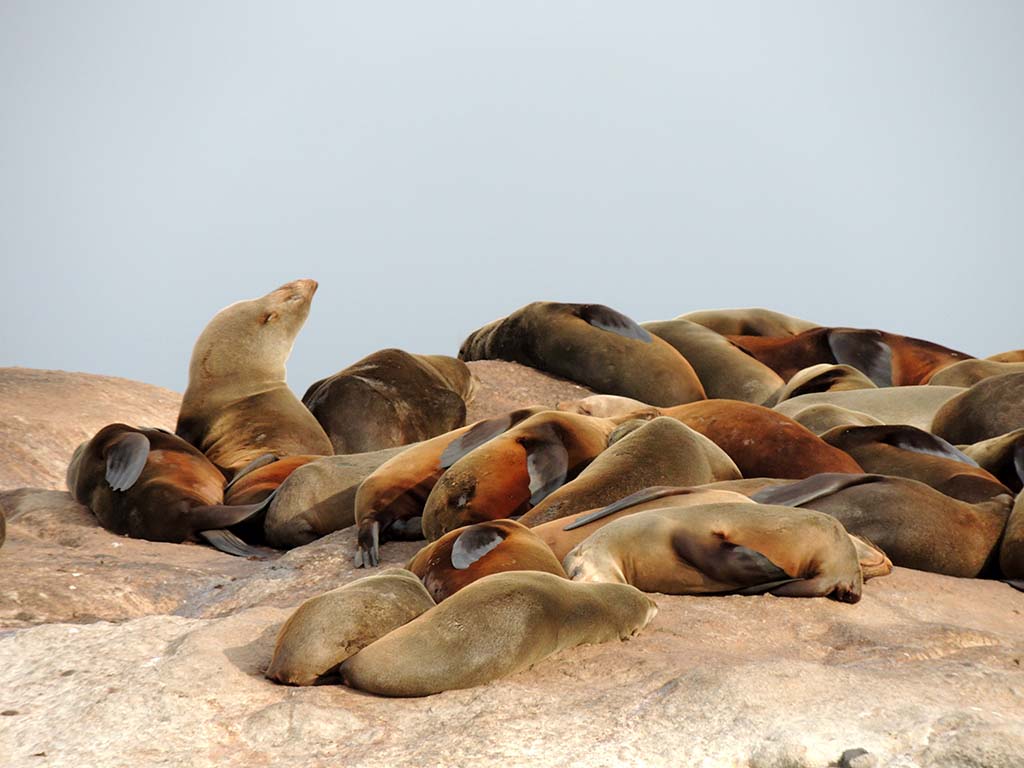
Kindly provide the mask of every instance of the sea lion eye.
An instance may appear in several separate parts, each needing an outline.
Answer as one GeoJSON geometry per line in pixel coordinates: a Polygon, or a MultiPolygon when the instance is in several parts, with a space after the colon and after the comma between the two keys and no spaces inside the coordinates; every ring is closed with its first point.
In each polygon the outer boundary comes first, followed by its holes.
{"type": "Polygon", "coordinates": [[[278,313],[273,311],[269,311],[263,315],[261,319],[261,323],[265,325],[277,319],[278,313]]]}

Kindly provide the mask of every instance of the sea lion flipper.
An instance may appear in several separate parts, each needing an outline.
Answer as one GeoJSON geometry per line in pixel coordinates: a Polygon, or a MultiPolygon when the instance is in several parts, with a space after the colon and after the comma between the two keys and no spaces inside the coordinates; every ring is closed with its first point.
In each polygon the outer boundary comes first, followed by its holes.
{"type": "Polygon", "coordinates": [[[509,413],[502,416],[491,418],[479,422],[449,444],[441,455],[439,463],[440,468],[447,469],[464,456],[483,444],[507,431],[513,425],[513,414],[509,413]]]}
{"type": "Polygon", "coordinates": [[[752,548],[730,542],[723,535],[713,534],[710,541],[697,541],[693,536],[685,535],[674,537],[673,546],[684,559],[715,580],[734,585],[741,589],[770,589],[795,578],[762,553],[752,548]]]}
{"type": "Polygon", "coordinates": [[[680,487],[666,486],[652,486],[630,494],[606,506],[576,520],[562,529],[564,531],[570,531],[584,526],[595,521],[637,504],[667,496],[685,493],[690,489],[680,487]]]}
{"type": "Polygon", "coordinates": [[[130,489],[139,478],[146,464],[150,449],[149,439],[143,434],[139,432],[126,432],[111,443],[106,452],[106,466],[105,479],[112,489],[116,491],[124,491],[130,489]]]}
{"type": "Polygon", "coordinates": [[[888,344],[882,340],[877,331],[857,330],[831,330],[828,335],[828,343],[837,363],[849,365],[861,371],[879,387],[892,387],[892,351],[888,344]]]}
{"type": "Polygon", "coordinates": [[[224,491],[225,494],[244,476],[262,467],[278,461],[279,457],[272,453],[266,453],[255,459],[236,472],[229,483],[225,486],[224,491]]]}
{"type": "Polygon", "coordinates": [[[456,568],[463,571],[504,541],[505,537],[502,532],[493,528],[474,526],[460,534],[452,546],[451,555],[451,563],[456,568]]]}
{"type": "Polygon", "coordinates": [[[648,343],[652,342],[652,337],[649,332],[627,316],[607,306],[596,304],[588,304],[581,307],[579,311],[579,317],[594,327],[631,339],[648,343]]]}
{"type": "Polygon", "coordinates": [[[1018,590],[1024,592],[1024,580],[1016,579],[1012,580],[1005,580],[1005,583],[1018,590]]]}
{"type": "Polygon", "coordinates": [[[197,534],[218,550],[231,555],[241,557],[252,557],[260,559],[267,559],[267,551],[248,544],[229,531],[221,529],[209,530],[199,531],[197,534]]]}
{"type": "Polygon", "coordinates": [[[897,428],[888,442],[895,447],[905,450],[959,461],[975,467],[979,466],[976,461],[942,438],[920,429],[908,426],[897,428]]]}
{"type": "Polygon", "coordinates": [[[1024,483],[1024,441],[1020,441],[1015,448],[1014,455],[1014,467],[1021,482],[1024,483]]]}
{"type": "Polygon", "coordinates": [[[538,441],[527,446],[527,468],[529,476],[530,504],[535,505],[564,484],[568,473],[568,452],[559,438],[555,437],[548,440],[538,441]]]}
{"type": "Polygon", "coordinates": [[[764,488],[750,496],[751,500],[758,503],[797,507],[852,486],[883,480],[885,476],[873,474],[820,473],[808,478],[784,485],[764,488]]]}
{"type": "Polygon", "coordinates": [[[357,543],[354,558],[354,564],[356,568],[369,567],[376,567],[379,563],[380,529],[380,523],[376,520],[367,520],[368,525],[360,524],[357,534],[357,543]]]}

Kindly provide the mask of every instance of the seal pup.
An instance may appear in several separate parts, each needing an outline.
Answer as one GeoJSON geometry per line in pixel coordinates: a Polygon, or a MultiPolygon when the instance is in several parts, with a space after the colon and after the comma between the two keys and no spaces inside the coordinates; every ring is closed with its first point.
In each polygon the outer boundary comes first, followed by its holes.
{"type": "Polygon", "coordinates": [[[74,499],[90,509],[104,528],[118,534],[155,541],[179,543],[188,540],[204,540],[226,553],[243,556],[263,556],[262,551],[249,546],[225,529],[250,519],[262,509],[262,505],[228,506],[223,505],[224,476],[201,452],[180,438],[161,429],[142,428],[116,423],[102,428],[94,437],[77,448],[67,469],[67,484],[74,499]]]}
{"type": "Polygon", "coordinates": [[[972,444],[1002,435],[1024,426],[1024,372],[1005,374],[984,379],[942,405],[935,414],[931,427],[933,433],[955,444],[972,444]]]}
{"type": "Polygon", "coordinates": [[[414,619],[434,607],[434,602],[418,578],[405,569],[391,568],[374,575],[365,577],[304,601],[281,627],[270,664],[265,674],[268,679],[291,685],[308,686],[336,672],[341,663],[379,638],[414,619]]]}
{"type": "Polygon", "coordinates": [[[466,586],[490,574],[511,571],[540,571],[567,578],[562,566],[545,542],[527,527],[513,520],[503,519],[463,527],[450,532],[421,549],[408,564],[407,568],[421,580],[434,600],[439,603],[466,586]]]}
{"type": "Polygon", "coordinates": [[[444,355],[415,355],[393,347],[372,353],[341,371],[311,384],[302,399],[329,436],[335,454],[362,453],[423,441],[465,425],[466,404],[473,390],[474,381],[466,363],[444,355]]]}
{"type": "Polygon", "coordinates": [[[471,333],[463,343],[458,357],[465,361],[499,359],[516,362],[575,381],[599,393],[627,396],[659,407],[705,399],[704,388],[689,362],[671,346],[616,310],[597,304],[568,304],[552,302],[534,302],[471,333]]]}
{"type": "Polygon", "coordinates": [[[818,393],[798,396],[778,403],[773,410],[790,417],[812,405],[829,404],[866,414],[885,424],[905,424],[929,431],[936,413],[945,403],[967,390],[957,387],[921,385],[818,393]]]}
{"type": "Polygon", "coordinates": [[[201,451],[228,477],[268,452],[280,457],[295,455],[332,455],[331,442],[319,423],[287,386],[285,364],[306,318],[318,283],[305,278],[284,285],[261,298],[238,302],[218,312],[201,333],[193,349],[188,382],[174,432],[201,451]]]}
{"type": "Polygon", "coordinates": [[[385,696],[425,696],[443,691],[478,686],[528,668],[556,652],[582,645],[629,639],[646,627],[658,612],[655,602],[634,588],[623,584],[581,584],[552,574],[528,571],[493,574],[478,580],[409,623],[394,630],[348,659],[341,667],[342,678],[349,687],[385,696]]]}
{"type": "Polygon", "coordinates": [[[805,597],[832,596],[841,601],[855,603],[860,599],[863,580],[855,547],[843,526],[833,516],[782,506],[725,503],[681,508],[661,508],[630,515],[601,528],[568,553],[562,565],[574,581],[626,583],[646,592],[674,594],[770,593],[780,596],[805,597]]]}

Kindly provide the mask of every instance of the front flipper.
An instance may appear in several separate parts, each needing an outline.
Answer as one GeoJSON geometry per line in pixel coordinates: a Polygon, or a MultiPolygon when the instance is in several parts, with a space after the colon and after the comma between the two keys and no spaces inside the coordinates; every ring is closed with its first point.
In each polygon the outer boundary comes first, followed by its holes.
{"type": "Polygon", "coordinates": [[[504,541],[505,537],[501,532],[493,528],[473,526],[461,534],[454,543],[451,552],[451,562],[456,569],[463,570],[470,566],[504,541]]]}
{"type": "Polygon", "coordinates": [[[356,551],[354,557],[354,564],[356,568],[369,567],[376,567],[379,563],[380,532],[381,526],[378,520],[367,519],[361,522],[357,534],[356,551]]]}
{"type": "Polygon", "coordinates": [[[875,474],[819,473],[808,478],[784,485],[765,488],[750,496],[751,500],[758,503],[797,507],[823,497],[831,495],[852,486],[885,480],[886,476],[875,474]]]}
{"type": "Polygon", "coordinates": [[[263,560],[268,559],[270,551],[250,545],[246,543],[229,531],[221,529],[209,530],[199,531],[198,535],[219,551],[238,557],[249,557],[263,560]]]}
{"type": "Polygon", "coordinates": [[[861,371],[879,387],[892,387],[892,351],[888,344],[882,340],[880,331],[866,330],[831,330],[828,335],[828,343],[837,363],[849,365],[861,371]]]}
{"type": "Polygon", "coordinates": [[[273,496],[273,495],[258,503],[246,505],[213,505],[192,507],[189,511],[188,515],[190,527],[194,531],[204,531],[227,528],[252,519],[266,510],[273,496]]]}
{"type": "Polygon", "coordinates": [[[735,585],[737,590],[765,591],[799,578],[788,573],[763,554],[753,549],[730,542],[724,533],[716,531],[709,534],[696,535],[680,532],[673,535],[672,544],[679,557],[715,581],[735,585]]]}
{"type": "Polygon", "coordinates": [[[150,442],[144,434],[137,432],[124,433],[109,445],[106,451],[106,464],[105,479],[112,489],[116,491],[124,491],[130,489],[139,478],[146,464],[150,449],[150,442]]]}
{"type": "Polygon", "coordinates": [[[684,494],[690,492],[690,488],[666,486],[652,486],[630,494],[603,508],[596,510],[590,514],[582,517],[561,529],[567,531],[573,530],[632,506],[665,497],[684,494]]]}
{"type": "Polygon", "coordinates": [[[225,486],[224,491],[225,494],[244,476],[258,469],[278,461],[279,457],[272,453],[262,455],[245,466],[234,475],[229,483],[225,486]]]}
{"type": "Polygon", "coordinates": [[[527,455],[527,467],[529,478],[530,503],[533,507],[565,483],[568,472],[568,452],[557,435],[553,434],[546,439],[529,441],[524,444],[527,455]]]}
{"type": "Polygon", "coordinates": [[[510,413],[502,416],[484,420],[479,422],[449,444],[441,455],[439,465],[443,469],[447,469],[460,459],[481,445],[502,434],[511,427],[514,414],[510,413]]]}
{"type": "Polygon", "coordinates": [[[582,305],[578,312],[579,317],[594,327],[630,339],[649,343],[653,340],[650,333],[630,318],[623,314],[606,306],[598,304],[582,305]]]}

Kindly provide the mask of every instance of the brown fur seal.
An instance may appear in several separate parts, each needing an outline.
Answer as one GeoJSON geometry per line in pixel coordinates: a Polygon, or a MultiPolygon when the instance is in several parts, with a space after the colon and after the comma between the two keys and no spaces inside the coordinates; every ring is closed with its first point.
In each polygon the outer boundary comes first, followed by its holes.
{"type": "Polygon", "coordinates": [[[758,405],[729,400],[709,400],[662,410],[664,414],[678,420],[709,438],[725,451],[735,463],[744,477],[780,477],[799,478],[822,472],[862,472],[861,468],[853,458],[828,444],[786,416],[758,405]]]}
{"type": "Polygon", "coordinates": [[[937,410],[931,428],[932,432],[954,444],[971,444],[1002,435],[1024,426],[1024,373],[1011,373],[984,379],[949,401],[937,410]]]}
{"type": "Polygon", "coordinates": [[[594,533],[565,556],[564,567],[574,581],[628,583],[644,591],[671,594],[770,593],[781,596],[833,596],[842,602],[858,602],[863,582],[855,547],[841,524],[827,515],[778,506],[725,503],[683,508],[663,508],[642,512],[617,520],[594,533]]]}
{"type": "Polygon", "coordinates": [[[678,319],[668,321],[643,323],[642,327],[670,344],[686,359],[695,370],[708,397],[732,399],[761,404],[772,399],[784,382],[775,372],[740,349],[719,333],[696,323],[687,320],[678,319]]]}
{"type": "Polygon", "coordinates": [[[853,456],[866,472],[903,477],[920,481],[949,496],[972,503],[1009,493],[1009,489],[961,451],[944,440],[922,430],[904,425],[883,425],[862,427],[840,426],[822,435],[823,440],[853,456]]]}
{"type": "Polygon", "coordinates": [[[545,543],[527,527],[515,521],[506,519],[490,521],[460,528],[450,532],[421,549],[407,566],[423,583],[434,600],[438,603],[470,584],[490,574],[511,571],[541,571],[566,578],[560,562],[545,543]]]}
{"type": "Polygon", "coordinates": [[[176,434],[201,450],[228,478],[254,460],[268,453],[281,457],[295,455],[332,455],[331,443],[320,425],[287,386],[284,368],[297,335],[306,320],[317,284],[314,280],[295,280],[258,299],[238,302],[218,312],[199,336],[193,351],[189,371],[189,381],[179,413],[176,434]]]}
{"type": "Polygon", "coordinates": [[[340,669],[345,683],[356,689],[387,696],[424,696],[443,691],[477,686],[530,667],[554,653],[580,645],[629,639],[648,625],[658,611],[655,603],[636,589],[622,584],[579,584],[551,574],[525,571],[494,574],[480,579],[411,622],[395,630],[348,659],[340,669]]]}
{"type": "Polygon", "coordinates": [[[999,362],[1008,362],[1013,363],[1024,362],[1024,349],[1013,350],[1000,353],[990,356],[984,359],[999,362]]]}
{"type": "Polygon", "coordinates": [[[224,489],[224,499],[226,504],[235,505],[254,504],[265,500],[298,468],[324,457],[306,455],[290,456],[279,459],[268,454],[267,461],[263,462],[259,459],[237,473],[229,484],[224,489]]]}
{"type": "Polygon", "coordinates": [[[829,404],[866,414],[886,424],[905,424],[929,431],[936,412],[944,403],[965,391],[957,387],[929,386],[905,386],[885,388],[830,392],[803,395],[786,400],[775,406],[774,410],[790,417],[811,405],[829,404]]]}
{"type": "Polygon", "coordinates": [[[881,425],[881,421],[867,414],[830,404],[809,405],[791,416],[793,420],[805,427],[815,434],[819,436],[837,426],[866,426],[881,425]]]}
{"type": "Polygon", "coordinates": [[[925,383],[935,385],[970,387],[982,380],[995,376],[1011,373],[1024,372],[1024,362],[1002,362],[987,360],[969,359],[936,371],[925,383]]]}
{"type": "Polygon", "coordinates": [[[603,452],[575,479],[550,494],[520,519],[523,524],[531,527],[589,509],[609,504],[627,494],[655,485],[692,486],[720,480],[736,479],[742,476],[732,459],[710,439],[674,419],[659,417],[640,426],[615,442],[603,452]]]}
{"type": "Polygon", "coordinates": [[[443,355],[418,355],[391,348],[372,353],[336,374],[313,383],[301,399],[329,435],[336,454],[368,452],[422,441],[464,426],[466,417],[466,405],[473,388],[473,379],[465,362],[443,355]]]}
{"type": "Polygon", "coordinates": [[[1024,427],[999,436],[970,445],[961,446],[962,451],[980,466],[991,473],[1010,490],[1015,493],[1021,492],[1024,481],[1024,427]]]}
{"type": "Polygon", "coordinates": [[[257,513],[261,505],[227,506],[223,504],[223,475],[204,455],[180,438],[160,429],[134,428],[124,424],[110,424],[75,451],[67,472],[67,484],[74,498],[90,509],[104,528],[118,534],[155,541],[174,542],[203,539],[225,552],[245,556],[261,554],[224,529],[239,524],[257,513]]]}
{"type": "Polygon", "coordinates": [[[671,346],[617,311],[598,304],[564,304],[552,302],[535,302],[470,334],[461,347],[459,357],[464,361],[495,359],[509,360],[575,381],[599,393],[623,395],[660,407],[705,399],[705,392],[691,365],[671,346]]]}
{"type": "Polygon", "coordinates": [[[355,563],[357,567],[376,566],[379,561],[379,544],[389,539],[418,539],[423,537],[422,518],[424,506],[438,480],[455,462],[475,449],[546,409],[535,407],[513,411],[439,436],[410,448],[383,464],[362,482],[355,496],[355,522],[358,527],[355,563]]]}
{"type": "Polygon", "coordinates": [[[512,517],[524,514],[554,491],[577,476],[591,461],[607,447],[609,437],[618,424],[614,419],[601,419],[558,411],[546,411],[529,418],[467,454],[450,466],[434,486],[423,508],[422,529],[427,540],[433,540],[458,527],[488,520],[512,517]]]}
{"type": "Polygon", "coordinates": [[[336,671],[342,662],[391,631],[409,622],[434,607],[434,602],[419,580],[407,570],[394,568],[363,578],[304,601],[281,627],[266,677],[286,684],[307,686],[336,671]]]}
{"type": "Polygon", "coordinates": [[[776,392],[775,403],[805,394],[833,391],[846,391],[860,389],[874,389],[878,387],[863,373],[850,365],[836,365],[823,363],[800,370],[776,392]]]}
{"type": "Polygon", "coordinates": [[[630,414],[639,414],[660,415],[660,409],[634,399],[615,395],[595,395],[577,400],[559,402],[556,407],[560,410],[578,414],[603,418],[613,418],[630,414]]]}
{"type": "Polygon", "coordinates": [[[764,489],[751,497],[759,503],[780,504],[813,509],[836,517],[850,533],[865,537],[885,551],[895,565],[960,577],[975,577],[980,573],[992,555],[1004,528],[1012,501],[1012,496],[1004,495],[973,504],[957,500],[915,480],[871,474],[858,475],[822,474],[805,480],[764,489]]]}
{"type": "Polygon", "coordinates": [[[724,335],[766,336],[770,337],[795,335],[820,326],[820,324],[761,308],[742,308],[738,309],[704,310],[681,315],[678,319],[694,322],[724,335]]]}

